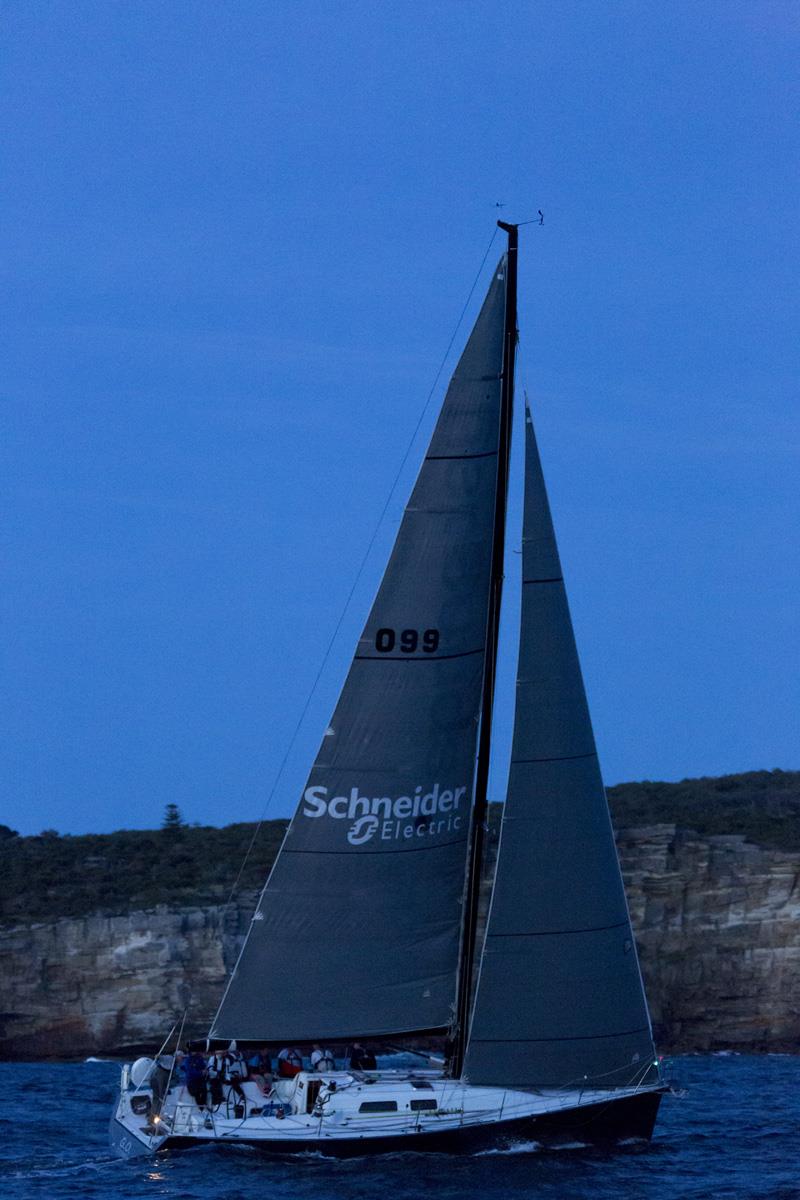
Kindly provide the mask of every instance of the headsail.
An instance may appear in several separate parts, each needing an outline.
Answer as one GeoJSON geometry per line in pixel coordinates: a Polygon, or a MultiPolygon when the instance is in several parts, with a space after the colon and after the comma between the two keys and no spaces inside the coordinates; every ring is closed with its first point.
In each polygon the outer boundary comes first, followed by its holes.
{"type": "Polygon", "coordinates": [[[653,1079],[651,1030],[570,618],[565,590],[530,413],[526,411],[526,447],[521,634],[512,758],[496,876],[464,1071],[469,1082],[523,1087],[612,1086],[653,1079]]]}
{"type": "Polygon", "coordinates": [[[487,625],[498,451],[505,283],[501,262],[450,385],[429,449],[402,521],[393,552],[338,703],[302,797],[259,904],[249,935],[211,1031],[212,1036],[270,1040],[344,1039],[447,1027],[452,1016],[487,625]]]}

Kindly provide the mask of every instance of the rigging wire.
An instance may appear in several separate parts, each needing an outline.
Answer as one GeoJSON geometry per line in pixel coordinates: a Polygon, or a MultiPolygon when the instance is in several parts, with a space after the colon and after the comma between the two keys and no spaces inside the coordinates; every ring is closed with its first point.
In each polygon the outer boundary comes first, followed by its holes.
{"type": "Polygon", "coordinates": [[[188,1005],[184,1010],[180,1025],[180,1027],[176,1041],[176,1047],[175,1052],[172,1057],[169,1074],[164,1094],[165,1098],[169,1092],[171,1085],[176,1062],[177,1055],[182,1039],[186,1020],[188,1012],[188,1005]]]}
{"type": "Polygon", "coordinates": [[[223,910],[223,914],[230,907],[285,768],[313,699],[341,628],[376,541],[386,515],[437,387],[464,318],[483,271],[498,232],[496,225],[493,232],[456,323],[402,458],[338,619],[303,707],[296,723],[235,880],[223,910]]]}

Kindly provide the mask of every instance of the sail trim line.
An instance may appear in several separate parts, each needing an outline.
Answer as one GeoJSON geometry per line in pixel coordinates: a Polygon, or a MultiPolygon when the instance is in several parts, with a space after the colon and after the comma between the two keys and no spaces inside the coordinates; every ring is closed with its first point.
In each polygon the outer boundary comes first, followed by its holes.
{"type": "Polygon", "coordinates": [[[560,1042],[582,1040],[594,1040],[598,1038],[607,1038],[626,1037],[638,1033],[648,1031],[649,1026],[643,1026],[636,1029],[610,1033],[595,1033],[587,1035],[580,1035],[562,1036],[547,1038],[521,1038],[517,1037],[506,1039],[471,1038],[470,1043],[501,1044],[560,1042]]]}
{"type": "MultiPolygon", "coordinates": [[[[395,848],[390,850],[372,850],[360,849],[359,854],[367,855],[386,854],[390,855],[424,851],[430,851],[464,843],[465,838],[460,838],[452,841],[430,845],[412,846],[400,849],[395,848]]],[[[338,856],[351,854],[353,850],[296,850],[285,848],[282,852],[286,854],[301,855],[315,855],[338,856]]]]}
{"type": "Polygon", "coordinates": [[[541,931],[527,931],[523,933],[496,933],[488,935],[488,940],[495,938],[518,938],[567,935],[594,932],[607,931],[627,926],[627,919],[613,924],[597,927],[589,927],[574,929],[551,930],[541,931]]]}
{"type": "Polygon", "coordinates": [[[597,757],[597,752],[593,751],[585,754],[566,756],[525,759],[511,759],[512,764],[530,764],[550,762],[572,761],[590,758],[597,757]]]}
{"type": "Polygon", "coordinates": [[[422,656],[418,655],[411,655],[405,656],[381,654],[375,655],[355,655],[355,659],[361,661],[378,661],[407,663],[412,662],[432,662],[465,657],[483,653],[485,648],[481,645],[478,649],[450,654],[440,655],[435,654],[422,656]]]}

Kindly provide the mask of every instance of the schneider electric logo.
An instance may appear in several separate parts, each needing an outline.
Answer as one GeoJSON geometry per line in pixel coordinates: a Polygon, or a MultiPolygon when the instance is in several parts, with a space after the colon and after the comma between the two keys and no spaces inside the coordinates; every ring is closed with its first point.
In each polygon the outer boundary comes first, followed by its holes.
{"type": "Polygon", "coordinates": [[[396,798],[362,796],[357,787],[351,789],[349,795],[338,795],[328,798],[328,789],[322,785],[309,787],[304,791],[302,813],[304,817],[315,819],[325,817],[348,822],[347,841],[354,846],[362,845],[374,838],[385,841],[420,839],[456,831],[461,828],[466,787],[443,789],[436,783],[430,791],[424,792],[422,785],[416,787],[412,795],[403,795],[396,798]]]}

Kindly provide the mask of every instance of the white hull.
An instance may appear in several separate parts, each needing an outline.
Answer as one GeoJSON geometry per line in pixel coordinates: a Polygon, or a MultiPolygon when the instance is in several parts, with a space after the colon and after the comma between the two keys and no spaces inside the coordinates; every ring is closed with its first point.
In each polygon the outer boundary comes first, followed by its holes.
{"type": "MultiPolygon", "coordinates": [[[[154,1124],[146,1113],[136,1112],[147,1093],[122,1090],[112,1119],[112,1146],[123,1158],[191,1144],[216,1143],[243,1143],[280,1153],[316,1152],[328,1155],[397,1151],[406,1149],[459,1150],[483,1144],[493,1136],[553,1140],[552,1135],[587,1126],[599,1115],[607,1136],[649,1136],[662,1089],[653,1087],[527,1092],[474,1086],[429,1072],[382,1071],[365,1075],[335,1072],[317,1076],[303,1071],[295,1080],[278,1080],[268,1098],[252,1082],[245,1083],[246,1111],[241,1113],[241,1101],[226,1087],[226,1100],[212,1113],[198,1106],[182,1087],[170,1089],[159,1122],[154,1124]],[[628,1112],[625,1120],[608,1122],[610,1109],[628,1112]]],[[[594,1140],[590,1130],[585,1140],[594,1140]]]]}

